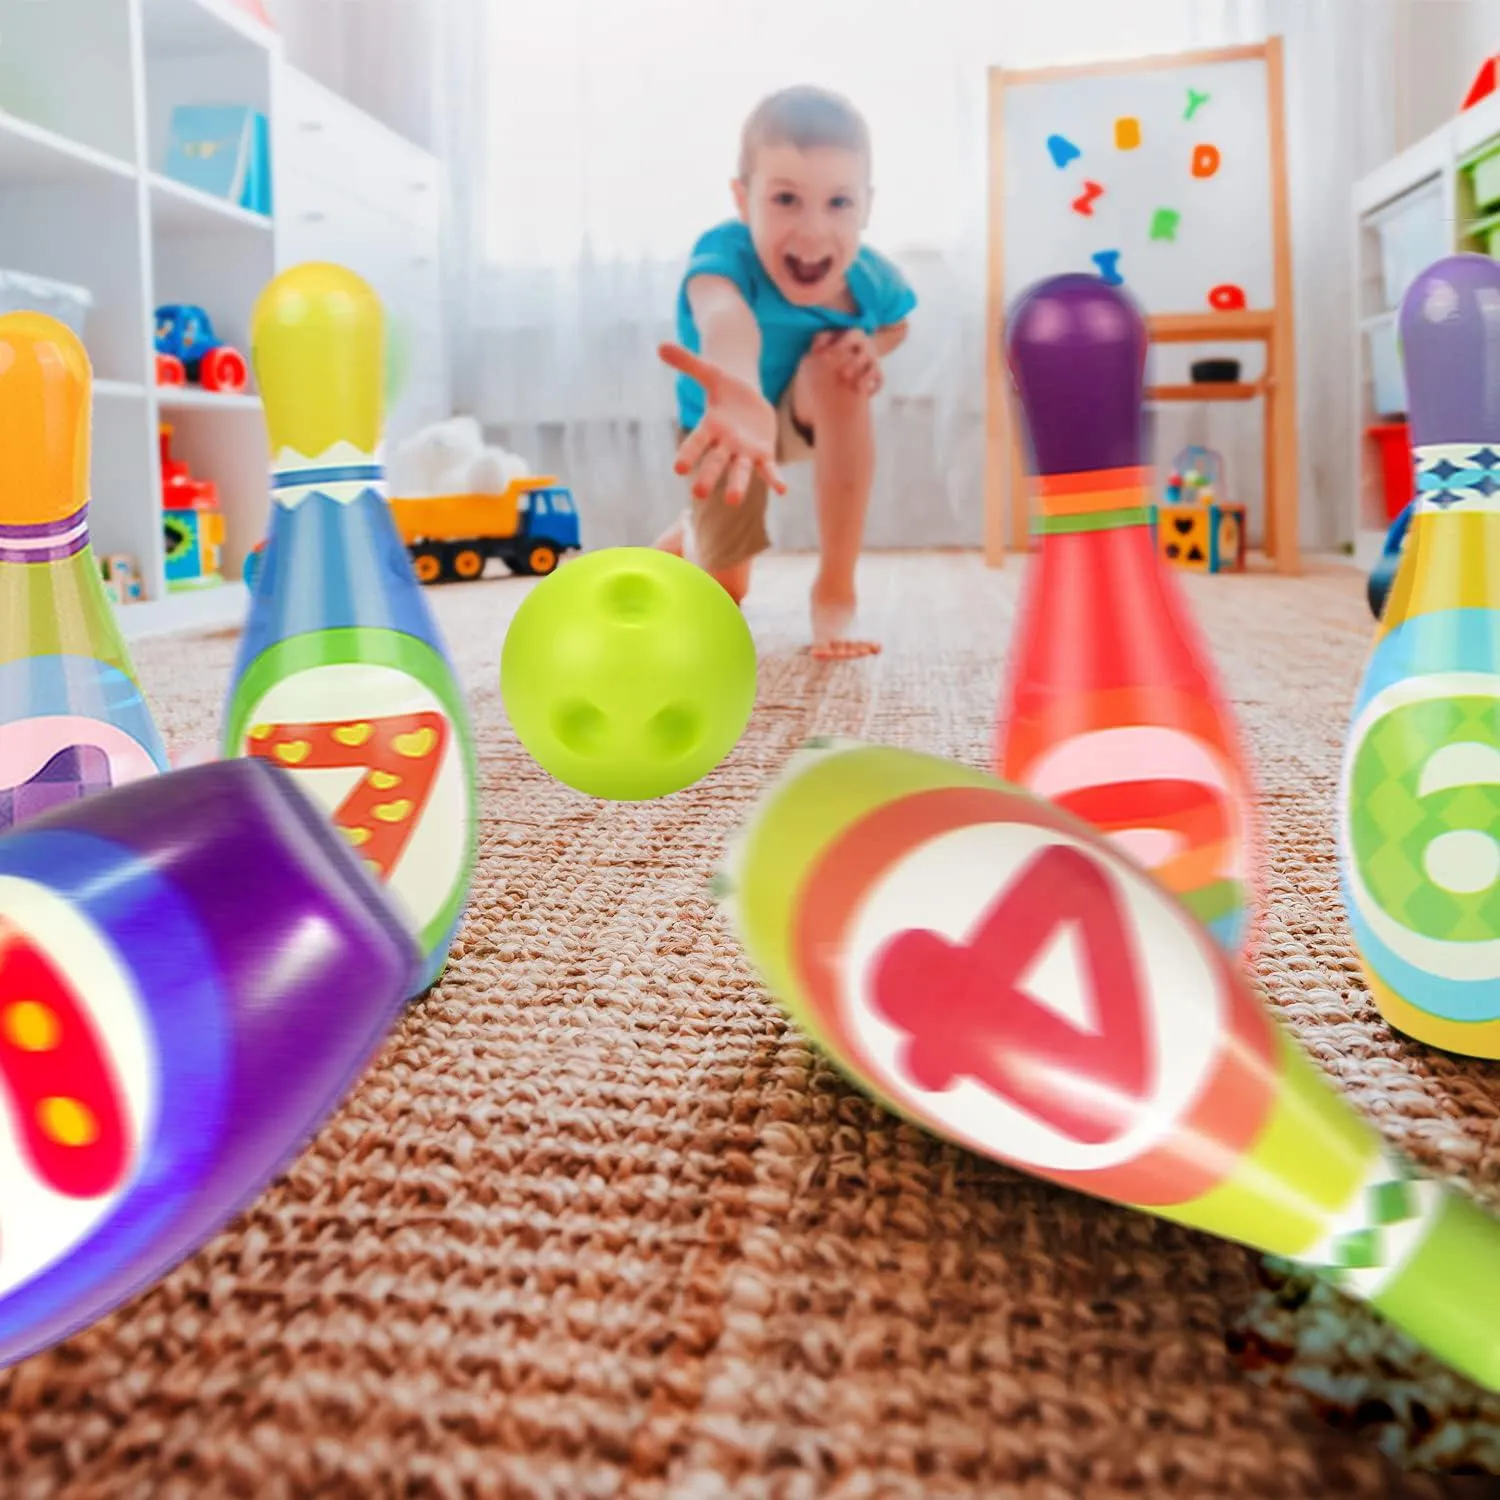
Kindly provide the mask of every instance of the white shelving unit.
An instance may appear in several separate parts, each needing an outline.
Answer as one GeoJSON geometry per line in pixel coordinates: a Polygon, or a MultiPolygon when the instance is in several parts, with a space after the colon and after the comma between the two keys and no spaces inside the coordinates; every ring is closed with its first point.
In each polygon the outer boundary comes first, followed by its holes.
{"type": "Polygon", "coordinates": [[[1352,453],[1354,563],[1366,572],[1375,564],[1389,529],[1378,454],[1366,431],[1372,425],[1401,418],[1377,402],[1373,351],[1383,347],[1385,360],[1392,359],[1401,285],[1390,287],[1384,270],[1383,231],[1403,215],[1413,215],[1406,223],[1429,222],[1435,255],[1483,249],[1472,229],[1487,216],[1477,210],[1463,165],[1474,153],[1500,137],[1500,95],[1493,95],[1454,118],[1359,181],[1354,187],[1355,343],[1352,366],[1355,373],[1357,422],[1352,453]]]}
{"type": "Polygon", "coordinates": [[[441,174],[436,160],[287,65],[279,35],[226,0],[0,0],[0,267],[87,286],[94,299],[83,336],[95,370],[91,526],[95,552],[133,555],[148,598],[117,610],[127,636],[240,623],[247,600],[239,569],[264,532],[267,502],[267,434],[258,395],[221,395],[154,384],[154,309],[162,303],[197,303],[208,311],[219,337],[248,354],[249,314],[260,291],[278,270],[308,259],[337,260],[371,279],[393,317],[418,330],[406,392],[387,420],[389,440],[448,413],[448,379],[441,318],[441,174]],[[258,215],[162,176],[172,111],[178,105],[242,105],[263,111],[269,120],[273,213],[258,215]],[[159,424],[173,427],[173,451],[196,475],[216,481],[227,523],[222,587],[179,593],[166,588],[160,496],[159,424]]]}

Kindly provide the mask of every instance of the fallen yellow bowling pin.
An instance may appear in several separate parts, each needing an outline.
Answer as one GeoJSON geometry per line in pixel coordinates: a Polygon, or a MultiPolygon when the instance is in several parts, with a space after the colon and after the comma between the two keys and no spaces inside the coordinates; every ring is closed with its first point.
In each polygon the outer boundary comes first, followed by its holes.
{"type": "Polygon", "coordinates": [[[1500,1222],[1398,1159],[1326,1081],[1183,903],[1091,826],[1007,783],[940,758],[858,744],[819,741],[798,755],[756,806],[727,863],[720,890],[749,957],[794,1018],[861,1085],[897,1112],[960,1144],[1069,1187],[1224,1236],[1320,1270],[1481,1384],[1500,1390],[1500,1222]]]}

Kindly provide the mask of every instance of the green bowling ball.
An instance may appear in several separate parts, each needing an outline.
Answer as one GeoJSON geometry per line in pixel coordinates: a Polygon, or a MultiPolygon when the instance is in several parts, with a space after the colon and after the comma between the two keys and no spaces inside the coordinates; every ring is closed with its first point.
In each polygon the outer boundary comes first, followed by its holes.
{"type": "Polygon", "coordinates": [[[749,628],[739,607],[710,575],[683,559],[652,548],[614,548],[583,554],[536,584],[517,610],[503,643],[500,676],[502,698],[519,740],[542,768],[572,789],[608,800],[635,801],[659,798],[692,785],[717,766],[740,740],[755,702],[757,658],[749,628]]]}

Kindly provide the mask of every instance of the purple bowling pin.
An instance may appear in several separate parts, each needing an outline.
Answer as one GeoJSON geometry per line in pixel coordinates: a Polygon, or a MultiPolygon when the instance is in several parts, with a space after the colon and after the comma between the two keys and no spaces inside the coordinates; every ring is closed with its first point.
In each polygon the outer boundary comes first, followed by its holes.
{"type": "Polygon", "coordinates": [[[1340,865],[1346,912],[1371,992],[1387,1022],[1423,1042],[1467,1055],[1500,1059],[1500,686],[1500,265],[1485,255],[1463,254],[1438,260],[1414,281],[1402,303],[1400,322],[1417,490],[1404,552],[1379,623],[1353,711],[1340,792],[1340,865]]]}
{"type": "Polygon", "coordinates": [[[1010,313],[1007,356],[1034,457],[1040,559],[1027,578],[1007,696],[1000,713],[995,764],[999,775],[1093,823],[1177,894],[1227,951],[1238,952],[1245,941],[1254,885],[1249,772],[1234,720],[1178,583],[1158,555],[1152,522],[1151,473],[1143,452],[1143,381],[1148,340],[1145,322],[1131,297],[1095,276],[1069,273],[1039,283],[1024,293],[1010,313]]]}
{"type": "Polygon", "coordinates": [[[415,987],[422,955],[355,854],[285,772],[246,757],[140,780],[40,816],[0,841],[0,1366],[65,1339],[160,1279],[247,1205],[289,1164],[358,1078],[415,987]]]}

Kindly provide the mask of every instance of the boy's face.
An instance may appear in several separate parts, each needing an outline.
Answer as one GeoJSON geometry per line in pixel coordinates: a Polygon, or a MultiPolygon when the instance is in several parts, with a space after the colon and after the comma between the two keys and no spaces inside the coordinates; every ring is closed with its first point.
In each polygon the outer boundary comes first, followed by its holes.
{"type": "Polygon", "coordinates": [[[735,199],[741,216],[748,225],[758,257],[780,292],[794,305],[822,304],[843,290],[845,276],[856,256],[869,213],[871,195],[866,158],[859,152],[840,147],[819,147],[804,151],[793,145],[771,144],[758,149],[749,182],[734,182],[735,199]]]}

